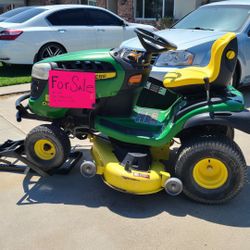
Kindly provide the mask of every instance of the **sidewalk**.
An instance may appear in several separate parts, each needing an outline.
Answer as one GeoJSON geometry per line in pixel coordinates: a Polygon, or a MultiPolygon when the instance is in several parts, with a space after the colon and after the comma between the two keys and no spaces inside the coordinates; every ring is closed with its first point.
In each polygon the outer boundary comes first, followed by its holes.
{"type": "Polygon", "coordinates": [[[24,138],[25,137],[25,133],[16,127],[12,124],[6,119],[0,115],[0,144],[9,139],[14,140],[20,140],[24,138]]]}
{"type": "Polygon", "coordinates": [[[27,83],[25,84],[14,85],[10,86],[0,87],[0,96],[3,96],[13,94],[17,94],[26,92],[30,91],[30,83],[27,83]]]}

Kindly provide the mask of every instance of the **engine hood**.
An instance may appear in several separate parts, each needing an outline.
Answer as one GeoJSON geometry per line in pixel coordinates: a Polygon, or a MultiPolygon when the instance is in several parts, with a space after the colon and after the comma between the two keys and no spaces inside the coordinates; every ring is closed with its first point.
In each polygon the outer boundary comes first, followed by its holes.
{"type": "MultiPolygon", "coordinates": [[[[155,33],[160,36],[177,45],[177,49],[179,50],[183,50],[197,45],[215,40],[227,32],[206,31],[202,30],[177,29],[166,29],[168,30],[163,30],[156,32],[155,33]]],[[[143,49],[143,48],[138,38],[133,38],[123,42],[120,46],[123,47],[139,49],[143,49]]]]}

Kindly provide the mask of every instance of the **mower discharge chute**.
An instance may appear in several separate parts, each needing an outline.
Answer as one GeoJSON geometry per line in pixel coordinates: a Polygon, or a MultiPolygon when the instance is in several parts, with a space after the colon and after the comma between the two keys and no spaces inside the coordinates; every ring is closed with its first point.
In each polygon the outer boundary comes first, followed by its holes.
{"type": "MultiPolygon", "coordinates": [[[[24,118],[48,121],[51,123],[36,127],[25,138],[25,150],[29,160],[46,171],[57,168],[66,160],[70,152],[69,135],[82,139],[89,138],[93,145],[91,151],[93,160],[82,162],[80,168],[82,175],[89,177],[101,175],[105,183],[117,190],[135,194],[149,194],[158,192],[164,189],[171,195],[177,195],[183,191],[190,198],[200,202],[213,204],[227,201],[234,197],[242,188],[246,178],[247,168],[242,152],[233,140],[234,128],[250,133],[250,116],[244,105],[242,94],[229,85],[237,60],[237,39],[234,33],[227,33],[212,44],[210,61],[206,67],[192,66],[167,72],[163,82],[149,77],[151,67],[150,63],[153,53],[157,54],[176,49],[175,45],[153,33],[137,28],[137,34],[145,50],[138,51],[126,48],[95,50],[70,53],[47,59],[33,65],[31,91],[29,95],[21,97],[17,102],[17,120],[24,118]],[[79,85],[75,82],[59,81],[61,74],[76,74],[80,77],[82,72],[95,74],[95,85],[88,84],[89,96],[95,92],[95,100],[91,107],[72,108],[64,107],[52,107],[53,86],[57,84],[59,89],[67,85],[67,89],[83,91],[87,85],[79,85]],[[174,138],[179,138],[181,145],[173,160],[169,162],[169,157],[174,138]],[[26,108],[22,103],[26,98],[29,102],[26,108]],[[51,71],[59,78],[51,79],[51,71]]],[[[82,102],[88,101],[88,96],[82,102]]]]}

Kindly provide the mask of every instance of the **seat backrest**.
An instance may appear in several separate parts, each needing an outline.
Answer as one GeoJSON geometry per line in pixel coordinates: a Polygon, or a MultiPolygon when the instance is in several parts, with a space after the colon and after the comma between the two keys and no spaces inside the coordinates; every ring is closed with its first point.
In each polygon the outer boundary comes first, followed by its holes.
{"type": "Polygon", "coordinates": [[[204,90],[205,78],[208,79],[211,90],[224,90],[231,80],[237,63],[238,47],[236,34],[229,32],[224,35],[216,40],[212,45],[210,54],[210,61],[205,67],[193,66],[172,70],[165,75],[163,83],[166,88],[178,94],[185,95],[185,96],[192,95],[201,95],[205,94],[204,90]]]}
{"type": "Polygon", "coordinates": [[[236,34],[234,33],[229,32],[224,35],[215,41],[212,46],[211,51],[211,56],[210,61],[207,67],[211,74],[209,78],[210,83],[212,88],[213,87],[220,86],[224,86],[227,84],[229,84],[234,72],[236,66],[237,60],[238,50],[238,46],[236,34]]]}

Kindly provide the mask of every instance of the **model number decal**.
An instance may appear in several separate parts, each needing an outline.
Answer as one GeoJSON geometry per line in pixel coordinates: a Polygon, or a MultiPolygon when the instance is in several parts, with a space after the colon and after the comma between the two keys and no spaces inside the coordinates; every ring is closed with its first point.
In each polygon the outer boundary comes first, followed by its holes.
{"type": "Polygon", "coordinates": [[[139,180],[125,176],[122,176],[123,179],[128,180],[135,181],[139,181],[139,180]]]}
{"type": "Polygon", "coordinates": [[[111,72],[109,73],[96,73],[96,80],[100,80],[109,79],[116,77],[116,72],[111,72]]]}
{"type": "Polygon", "coordinates": [[[150,175],[148,174],[146,174],[134,172],[133,175],[133,176],[138,177],[150,179],[150,175]]]}

